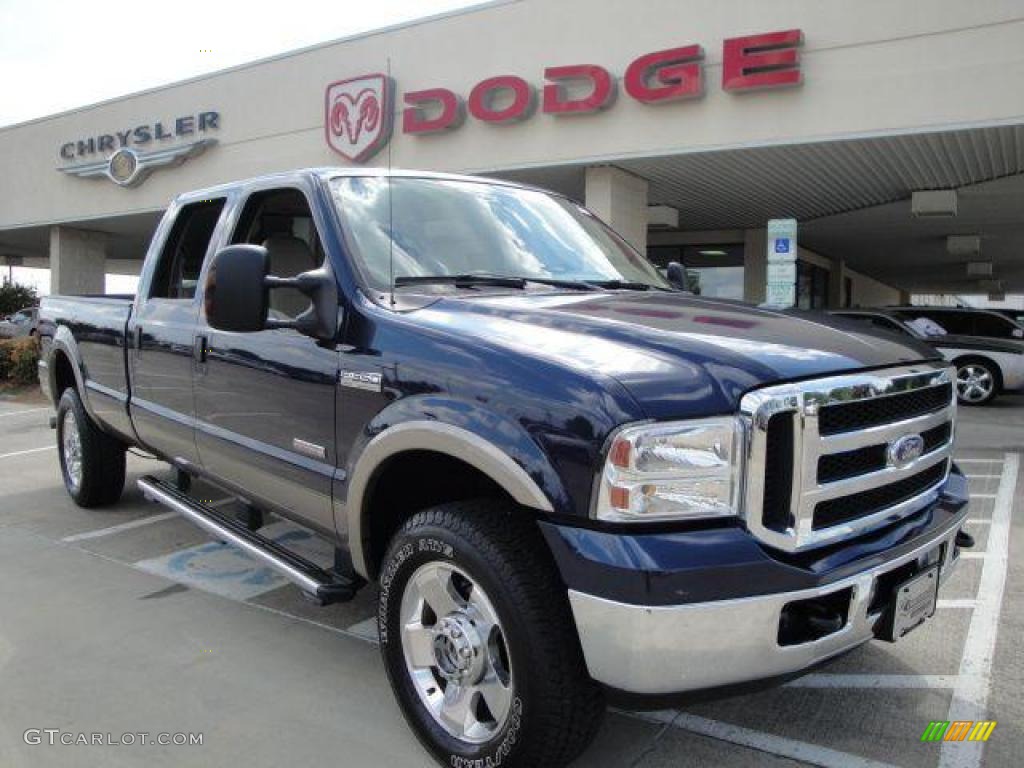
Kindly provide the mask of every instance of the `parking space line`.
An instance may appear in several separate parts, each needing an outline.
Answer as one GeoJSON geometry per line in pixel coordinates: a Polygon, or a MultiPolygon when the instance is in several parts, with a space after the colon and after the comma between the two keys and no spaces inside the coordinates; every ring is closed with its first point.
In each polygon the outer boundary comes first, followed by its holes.
{"type": "MultiPolygon", "coordinates": [[[[987,547],[988,557],[984,559],[978,589],[978,606],[972,615],[959,671],[959,681],[954,691],[947,716],[949,721],[986,719],[987,708],[1000,614],[1007,573],[1011,512],[1018,476],[1019,454],[1006,454],[1003,473],[994,507],[987,547]]],[[[940,768],[975,768],[981,764],[984,742],[943,742],[939,762],[940,768]]]]}
{"type": "Polygon", "coordinates": [[[836,689],[954,689],[959,679],[956,675],[911,675],[889,674],[824,674],[810,674],[786,683],[785,687],[799,688],[836,689]]]}
{"type": "Polygon", "coordinates": [[[49,408],[43,407],[41,408],[35,408],[26,410],[18,411],[7,413],[0,413],[0,418],[12,417],[17,416],[52,410],[49,408]]]}
{"type": "Polygon", "coordinates": [[[967,599],[941,599],[936,601],[936,607],[940,609],[975,609],[978,604],[978,600],[969,598],[967,599]]]}
{"type": "Polygon", "coordinates": [[[60,540],[65,543],[70,543],[103,537],[135,529],[180,516],[175,512],[166,512],[104,528],[93,530],[65,537],[60,540]]]}
{"type": "Polygon", "coordinates": [[[378,629],[377,618],[374,616],[347,627],[347,632],[372,641],[376,643],[378,636],[378,629]]]}
{"type": "Polygon", "coordinates": [[[984,551],[977,552],[961,552],[959,556],[963,559],[983,559],[987,557],[988,553],[984,551]]]}
{"type": "Polygon", "coordinates": [[[956,458],[955,461],[957,464],[978,463],[1003,464],[1004,459],[1000,458],[982,459],[984,458],[956,458]]]}
{"type": "Polygon", "coordinates": [[[967,473],[965,476],[970,479],[997,479],[1002,476],[999,474],[973,474],[967,473]]]}
{"type": "Polygon", "coordinates": [[[376,635],[372,638],[354,633],[349,630],[314,620],[263,604],[245,600],[244,605],[295,621],[320,628],[331,632],[374,645],[378,645],[376,635]]]}
{"type": "Polygon", "coordinates": [[[997,494],[993,493],[983,493],[973,494],[969,494],[971,499],[993,499],[997,498],[997,494]]]}
{"type": "Polygon", "coordinates": [[[969,518],[966,522],[971,525],[985,525],[991,523],[991,519],[977,518],[969,518]]]}
{"type": "Polygon", "coordinates": [[[0,454],[0,459],[9,458],[46,451],[53,450],[57,447],[54,445],[44,447],[17,451],[4,454],[0,454]]]}
{"type": "Polygon", "coordinates": [[[636,713],[616,710],[622,714],[639,719],[668,725],[714,739],[750,748],[762,752],[826,768],[889,768],[889,764],[875,761],[859,756],[796,740],[757,731],[743,727],[690,714],[665,711],[636,713]]]}

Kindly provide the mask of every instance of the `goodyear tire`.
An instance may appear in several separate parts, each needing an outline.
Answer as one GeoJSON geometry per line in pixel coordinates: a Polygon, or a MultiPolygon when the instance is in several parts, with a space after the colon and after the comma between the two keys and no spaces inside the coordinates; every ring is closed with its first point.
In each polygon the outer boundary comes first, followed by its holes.
{"type": "Polygon", "coordinates": [[[496,500],[476,500],[442,505],[413,515],[392,539],[382,567],[378,611],[381,650],[388,676],[404,715],[419,739],[440,763],[457,768],[476,766],[563,766],[574,760],[592,740],[605,711],[602,690],[588,677],[565,592],[544,543],[526,511],[496,500]]]}
{"type": "Polygon", "coordinates": [[[126,460],[124,444],[103,432],[94,424],[85,409],[77,392],[72,387],[64,390],[59,402],[57,412],[57,446],[62,477],[68,493],[77,505],[86,508],[112,504],[120,498],[125,480],[126,460]]]}

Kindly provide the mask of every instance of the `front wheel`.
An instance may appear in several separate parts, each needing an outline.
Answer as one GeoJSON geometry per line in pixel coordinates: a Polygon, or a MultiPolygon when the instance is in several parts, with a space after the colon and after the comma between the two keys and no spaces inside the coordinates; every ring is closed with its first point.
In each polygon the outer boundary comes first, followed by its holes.
{"type": "Polygon", "coordinates": [[[983,360],[970,360],[957,363],[957,396],[960,403],[967,405],[983,405],[991,402],[998,393],[999,374],[992,364],[983,360]]]}
{"type": "Polygon", "coordinates": [[[66,490],[76,504],[88,508],[114,503],[119,499],[124,486],[126,466],[125,446],[121,442],[101,431],[93,422],[86,411],[78,394],[73,388],[64,389],[57,410],[57,443],[60,467],[66,490]]]}
{"type": "Polygon", "coordinates": [[[601,721],[605,706],[600,688],[588,677],[566,596],[542,539],[525,511],[493,499],[447,504],[416,514],[394,536],[382,567],[379,609],[381,650],[389,678],[406,720],[429,751],[444,765],[564,766],[590,743],[601,721]]]}

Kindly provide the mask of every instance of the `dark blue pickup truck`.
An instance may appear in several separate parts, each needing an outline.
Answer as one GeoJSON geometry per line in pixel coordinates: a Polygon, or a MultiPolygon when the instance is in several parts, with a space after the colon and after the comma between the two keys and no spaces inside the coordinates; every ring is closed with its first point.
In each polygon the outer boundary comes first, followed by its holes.
{"type": "Polygon", "coordinates": [[[349,599],[368,582],[379,591],[379,634],[385,667],[406,719],[433,756],[450,766],[559,766],[571,762],[592,740],[609,696],[642,705],[687,692],[790,676],[874,638],[894,641],[932,616],[938,591],[965,545],[966,482],[951,461],[956,403],[953,372],[932,348],[842,320],[702,299],[681,291],[678,267],[666,278],[592,214],[567,198],[503,182],[426,173],[325,169],[270,176],[186,194],[174,201],[155,234],[135,298],[52,297],[42,301],[40,379],[54,401],[60,462],[67,490],[82,507],[116,502],[124,484],[126,447],[138,445],[174,466],[174,482],[142,478],[144,493],[279,570],[319,603],[349,599]],[[335,542],[335,564],[321,568],[260,533],[264,513],[288,517],[335,542]],[[245,503],[244,518],[229,517],[188,494],[194,476],[219,485],[245,503]]]}

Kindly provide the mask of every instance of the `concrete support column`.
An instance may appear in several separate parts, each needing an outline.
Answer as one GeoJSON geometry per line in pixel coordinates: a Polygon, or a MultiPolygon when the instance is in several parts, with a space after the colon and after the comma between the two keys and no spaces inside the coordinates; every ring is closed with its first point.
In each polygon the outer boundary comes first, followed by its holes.
{"type": "Polygon", "coordinates": [[[828,299],[828,308],[833,309],[838,309],[843,307],[843,288],[845,276],[845,260],[841,259],[832,259],[832,267],[829,274],[828,299]]]}
{"type": "Polygon", "coordinates": [[[105,292],[105,273],[108,238],[104,233],[86,231],[63,226],[53,226],[50,230],[50,244],[49,255],[51,274],[51,293],[68,295],[81,294],[101,294],[105,292]]]}
{"type": "Polygon", "coordinates": [[[646,254],[647,236],[648,181],[613,166],[587,167],[585,174],[585,205],[642,253],[646,254]]]}

